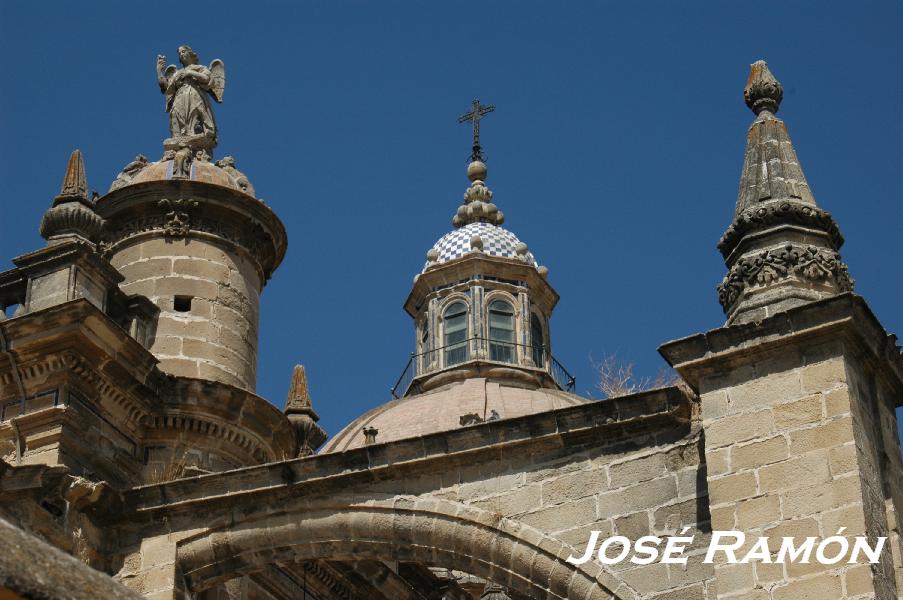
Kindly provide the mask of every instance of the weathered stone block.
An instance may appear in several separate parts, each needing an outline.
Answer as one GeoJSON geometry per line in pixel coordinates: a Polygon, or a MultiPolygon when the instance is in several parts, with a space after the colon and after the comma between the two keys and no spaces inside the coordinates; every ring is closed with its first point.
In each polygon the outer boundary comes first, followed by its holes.
{"type": "Polygon", "coordinates": [[[558,504],[565,501],[574,500],[601,493],[608,489],[608,479],[604,470],[595,470],[591,471],[579,472],[564,475],[556,479],[542,483],[542,506],[558,504]]]}
{"type": "Polygon", "coordinates": [[[728,461],[730,449],[728,448],[720,448],[722,449],[710,450],[712,451],[707,450],[705,456],[707,472],[709,476],[712,476],[724,474],[729,470],[729,463],[728,461]]]}
{"type": "Polygon", "coordinates": [[[763,378],[755,379],[747,383],[728,390],[729,402],[734,412],[740,412],[762,407],[771,406],[785,402],[789,399],[799,398],[803,395],[799,371],[789,371],[791,372],[776,373],[763,378]]]}
{"type": "Polygon", "coordinates": [[[754,565],[750,564],[737,564],[733,565],[726,564],[715,566],[715,573],[719,597],[746,591],[750,590],[755,587],[754,565]]]}
{"type": "Polygon", "coordinates": [[[826,450],[814,452],[782,462],[762,467],[759,471],[759,486],[763,492],[784,490],[810,486],[830,479],[830,475],[826,450]]]}
{"type": "Polygon", "coordinates": [[[781,511],[780,498],[776,495],[769,496],[760,496],[739,502],[736,507],[737,521],[738,528],[745,531],[756,528],[760,528],[781,520],[781,511]]]}
{"type": "Polygon", "coordinates": [[[774,431],[774,421],[770,409],[751,413],[718,419],[704,424],[706,445],[707,450],[717,448],[739,442],[766,436],[774,431]]]}
{"type": "Polygon", "coordinates": [[[773,588],[772,595],[773,600],[823,600],[843,597],[841,579],[836,573],[825,573],[814,577],[790,582],[784,586],[773,588]]]}
{"type": "Polygon", "coordinates": [[[775,423],[777,430],[791,429],[796,427],[814,424],[822,420],[822,400],[820,395],[811,395],[801,400],[775,406],[773,411],[775,423]]]}
{"type": "Polygon", "coordinates": [[[849,444],[829,449],[829,461],[830,471],[833,477],[858,469],[858,464],[857,451],[854,442],[849,444]]]}
{"type": "Polygon", "coordinates": [[[673,476],[668,476],[638,485],[599,495],[598,501],[599,517],[607,517],[625,514],[662,505],[673,499],[677,492],[676,482],[673,476]]]}
{"type": "Polygon", "coordinates": [[[789,456],[787,441],[783,436],[777,436],[766,440],[753,442],[742,446],[733,446],[731,450],[731,466],[734,471],[750,468],[754,468],[783,460],[789,456]]]}
{"type": "Polygon", "coordinates": [[[591,523],[597,520],[596,501],[592,498],[586,498],[573,502],[544,509],[523,515],[519,520],[544,532],[552,532],[571,529],[576,526],[591,523]]]}
{"type": "Polygon", "coordinates": [[[757,488],[755,475],[749,471],[745,473],[734,474],[709,480],[709,494],[712,506],[716,505],[748,498],[757,494],[757,488]]]}
{"type": "Polygon", "coordinates": [[[624,536],[633,541],[650,533],[650,525],[649,514],[646,512],[640,512],[617,518],[614,521],[615,529],[618,535],[624,536]]]}
{"type": "Polygon", "coordinates": [[[843,359],[839,358],[829,360],[806,366],[801,370],[801,380],[803,389],[806,393],[825,392],[834,388],[842,384],[846,383],[846,373],[843,359]]]}
{"type": "Polygon", "coordinates": [[[800,454],[818,449],[843,445],[853,440],[852,419],[848,416],[839,418],[816,427],[790,432],[791,452],[795,454],[800,454]]]}
{"type": "Polygon", "coordinates": [[[814,486],[795,489],[783,494],[783,509],[785,518],[791,518],[800,516],[811,515],[827,511],[840,506],[861,500],[861,493],[858,477],[847,477],[814,486]]]}
{"type": "Polygon", "coordinates": [[[609,471],[612,489],[628,486],[664,475],[667,471],[664,452],[650,455],[611,465],[609,471]]]}

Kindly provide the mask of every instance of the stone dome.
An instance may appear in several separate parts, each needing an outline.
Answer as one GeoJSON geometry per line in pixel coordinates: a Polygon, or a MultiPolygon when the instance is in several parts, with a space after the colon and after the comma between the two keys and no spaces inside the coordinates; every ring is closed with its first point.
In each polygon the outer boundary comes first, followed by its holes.
{"type": "MultiPolygon", "coordinates": [[[[424,266],[423,271],[434,264],[441,264],[459,258],[472,251],[472,239],[478,235],[482,243],[482,252],[487,255],[497,257],[521,259],[518,248],[522,243],[515,234],[504,228],[490,223],[480,221],[471,223],[447,233],[437,241],[428,253],[428,260],[424,266]]],[[[538,266],[532,253],[526,251],[522,258],[530,265],[538,266]]],[[[525,243],[522,249],[527,249],[525,243]]]]}
{"type": "Polygon", "coordinates": [[[462,417],[475,414],[486,420],[513,418],[586,403],[592,401],[562,390],[548,388],[530,389],[514,386],[480,377],[475,377],[445,385],[425,393],[404,397],[376,407],[356,419],[329,440],[320,453],[345,451],[365,445],[365,436],[361,429],[370,427],[377,429],[376,444],[462,428],[462,417]]]}
{"type": "MultiPolygon", "coordinates": [[[[213,184],[234,189],[249,195],[256,197],[254,189],[245,175],[234,168],[234,161],[228,157],[215,163],[204,160],[192,160],[190,167],[189,180],[213,184]]],[[[146,162],[136,161],[130,164],[126,168],[112,184],[110,191],[129,185],[152,181],[168,180],[173,179],[173,159],[154,162],[146,162]]]]}

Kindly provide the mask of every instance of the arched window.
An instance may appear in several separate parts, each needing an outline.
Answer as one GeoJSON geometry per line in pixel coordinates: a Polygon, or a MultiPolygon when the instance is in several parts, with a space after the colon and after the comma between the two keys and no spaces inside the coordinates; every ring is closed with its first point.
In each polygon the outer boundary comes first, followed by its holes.
{"type": "Polygon", "coordinates": [[[501,300],[495,300],[489,306],[489,338],[490,360],[504,362],[513,363],[515,355],[514,336],[514,311],[509,303],[501,300]]]}
{"type": "Polygon", "coordinates": [[[443,316],[444,326],[445,366],[457,364],[467,360],[467,305],[463,302],[454,302],[446,308],[443,316]]]}
{"type": "Polygon", "coordinates": [[[541,321],[537,314],[533,313],[531,316],[531,332],[532,356],[534,365],[540,368],[544,368],[546,355],[545,350],[545,342],[543,334],[543,330],[541,321]]]}

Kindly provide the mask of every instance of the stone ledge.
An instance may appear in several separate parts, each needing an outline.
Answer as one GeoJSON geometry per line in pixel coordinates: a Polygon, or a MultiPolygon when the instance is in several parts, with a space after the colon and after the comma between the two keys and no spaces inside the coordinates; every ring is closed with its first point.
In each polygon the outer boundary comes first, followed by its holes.
{"type": "Polygon", "coordinates": [[[723,327],[662,344],[657,351],[674,367],[694,390],[698,391],[699,378],[735,367],[755,357],[773,352],[776,348],[807,343],[843,339],[862,349],[895,380],[895,387],[902,392],[897,395],[897,406],[903,406],[903,354],[896,342],[896,336],[887,333],[861,296],[849,292],[790,309],[761,321],[723,327]]]}
{"type": "Polygon", "coordinates": [[[499,446],[517,446],[519,451],[527,453],[546,447],[558,447],[603,441],[607,443],[665,423],[688,423],[691,418],[690,400],[677,387],[667,387],[614,399],[509,419],[505,419],[433,434],[348,450],[179,480],[161,484],[139,487],[123,492],[120,505],[109,506],[103,511],[107,520],[134,519],[139,513],[150,519],[159,510],[188,509],[199,501],[208,506],[217,500],[228,501],[240,496],[284,488],[288,494],[291,488],[315,486],[321,493],[326,482],[377,481],[398,476],[396,470],[416,467],[436,469],[436,461],[454,459],[473,463],[482,459],[481,454],[498,452],[499,446]]]}

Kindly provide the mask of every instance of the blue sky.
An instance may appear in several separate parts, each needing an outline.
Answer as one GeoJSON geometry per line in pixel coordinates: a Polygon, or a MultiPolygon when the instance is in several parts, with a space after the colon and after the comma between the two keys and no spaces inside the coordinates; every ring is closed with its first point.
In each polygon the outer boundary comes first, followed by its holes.
{"type": "Polygon", "coordinates": [[[258,393],[282,406],[294,363],[306,364],[315,406],[331,435],[363,411],[385,401],[413,346],[413,326],[401,306],[431,244],[447,231],[464,189],[470,131],[454,122],[475,96],[498,107],[482,128],[495,202],[507,214],[506,226],[528,243],[562,297],[552,322],[553,353],[576,375],[578,392],[594,393],[590,358],[616,353],[649,376],[665,365],[655,350],[662,342],[717,327],[724,321],[714,288],[726,272],[715,245],[732,218],[750,113],[741,98],[749,63],[764,57],[786,89],[781,111],[819,205],[833,213],[847,241],[842,251],[857,287],[888,331],[903,332],[900,193],[903,7],[899,2],[549,2],[429,3],[397,2],[121,3],[0,2],[0,170],[4,191],[0,254],[6,259],[41,246],[39,219],[58,191],[67,157],[76,146],[85,152],[89,185],[103,194],[120,169],[139,152],[158,160],[168,124],[153,72],[158,52],[174,61],[178,44],[190,43],[205,62],[221,57],[228,70],[224,105],[216,106],[220,137],[217,157],[231,154],[289,230],[289,255],[263,293],[258,393]]]}

